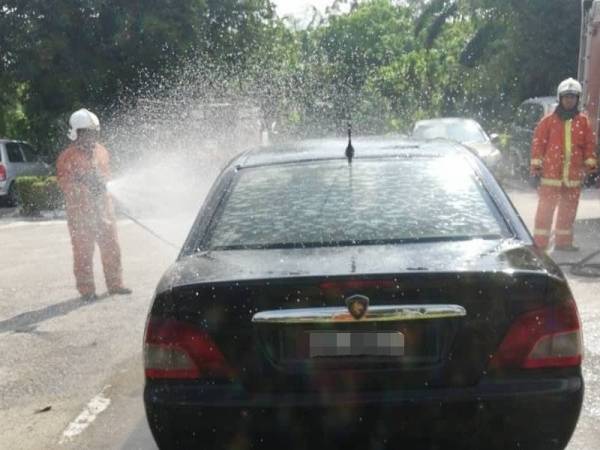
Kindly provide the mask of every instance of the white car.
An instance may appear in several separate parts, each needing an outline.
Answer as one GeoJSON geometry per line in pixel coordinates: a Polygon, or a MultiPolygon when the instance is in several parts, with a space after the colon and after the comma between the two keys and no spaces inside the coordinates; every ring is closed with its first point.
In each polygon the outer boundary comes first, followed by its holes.
{"type": "Polygon", "coordinates": [[[15,206],[17,202],[17,198],[15,184],[15,179],[20,176],[35,176],[48,175],[50,172],[50,167],[41,160],[40,156],[31,145],[25,142],[4,139],[0,139],[0,202],[11,206],[15,206]]]}
{"type": "Polygon", "coordinates": [[[501,160],[501,154],[494,144],[498,136],[494,134],[488,136],[479,123],[475,120],[462,118],[441,118],[435,119],[417,121],[413,129],[412,138],[419,140],[444,139],[455,141],[460,143],[471,149],[474,153],[482,159],[490,169],[494,169],[501,160]]]}

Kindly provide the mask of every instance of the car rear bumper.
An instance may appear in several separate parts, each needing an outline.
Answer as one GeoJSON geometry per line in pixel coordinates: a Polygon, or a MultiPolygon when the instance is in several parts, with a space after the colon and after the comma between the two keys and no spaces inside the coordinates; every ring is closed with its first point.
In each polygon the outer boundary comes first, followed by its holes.
{"type": "Polygon", "coordinates": [[[370,443],[375,439],[384,444],[396,440],[400,442],[425,439],[459,448],[489,448],[490,439],[501,448],[519,444],[523,448],[565,448],[577,422],[583,398],[583,379],[577,376],[557,379],[525,380],[481,383],[476,387],[456,389],[431,389],[419,391],[384,392],[353,394],[326,394],[246,395],[242,391],[220,386],[175,386],[147,383],[144,397],[148,421],[157,442],[175,443],[181,447],[186,436],[201,436],[207,443],[212,437],[218,444],[236,436],[255,441],[266,442],[270,439],[289,441],[290,429],[305,438],[347,439],[354,444],[367,435],[370,443]]]}

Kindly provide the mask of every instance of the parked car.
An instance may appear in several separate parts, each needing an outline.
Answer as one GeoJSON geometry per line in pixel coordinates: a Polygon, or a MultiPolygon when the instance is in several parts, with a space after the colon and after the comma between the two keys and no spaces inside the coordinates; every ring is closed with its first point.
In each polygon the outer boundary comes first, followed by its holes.
{"type": "Polygon", "coordinates": [[[545,116],[554,112],[558,104],[556,97],[551,96],[528,99],[521,103],[516,112],[515,119],[511,125],[511,132],[510,145],[507,154],[507,165],[510,169],[512,175],[524,179],[529,179],[529,172],[531,153],[531,145],[535,128],[541,119],[545,116]]]}
{"type": "Polygon", "coordinates": [[[15,179],[20,176],[30,176],[47,175],[51,172],[49,166],[43,162],[40,156],[32,146],[25,142],[4,139],[0,139],[0,201],[13,207],[17,204],[17,196],[15,186],[15,179]]]}
{"type": "Polygon", "coordinates": [[[422,120],[415,123],[411,137],[418,140],[439,139],[446,139],[458,142],[468,147],[472,150],[493,170],[497,167],[501,159],[501,154],[495,144],[498,136],[494,134],[489,137],[477,121],[471,119],[457,118],[437,118],[439,119],[422,120]]]}
{"type": "Polygon", "coordinates": [[[144,400],[148,423],[160,448],[405,448],[489,448],[564,449],[577,423],[583,396],[581,327],[575,302],[562,270],[538,248],[503,190],[479,158],[459,144],[444,140],[423,142],[379,138],[352,140],[355,153],[351,166],[346,159],[344,140],[309,141],[250,151],[233,160],[215,182],[176,261],[160,281],[148,315],[144,340],[145,387],[144,400]]]}

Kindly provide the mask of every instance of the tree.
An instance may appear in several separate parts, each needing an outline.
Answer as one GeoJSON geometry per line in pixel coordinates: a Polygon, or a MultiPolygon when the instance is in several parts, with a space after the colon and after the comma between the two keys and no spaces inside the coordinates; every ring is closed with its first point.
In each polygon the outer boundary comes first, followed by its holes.
{"type": "Polygon", "coordinates": [[[9,0],[0,5],[0,30],[10,29],[13,34],[9,37],[4,31],[0,36],[0,41],[7,44],[0,57],[5,71],[13,82],[27,87],[23,103],[25,113],[30,120],[30,138],[43,147],[54,149],[58,147],[59,130],[64,130],[68,113],[77,107],[86,106],[100,111],[107,110],[117,99],[144,88],[150,90],[152,82],[194,56],[198,65],[215,64],[223,66],[238,66],[243,64],[247,57],[263,40],[264,31],[272,17],[272,8],[269,0],[249,0],[242,2],[231,0],[136,0],[125,2],[118,0],[58,0],[51,2],[43,0],[9,0]]]}
{"type": "MultiPolygon", "coordinates": [[[[568,76],[576,76],[580,21],[580,2],[576,0],[532,0],[525,2],[517,0],[430,0],[425,6],[417,20],[416,33],[424,35],[425,47],[431,47],[444,28],[451,25],[458,18],[467,16],[475,26],[475,31],[461,52],[460,61],[467,68],[476,68],[491,80],[490,88],[502,87],[509,92],[513,102],[517,102],[527,97],[552,93],[558,81],[568,76]]],[[[484,86],[482,96],[488,95],[484,86]]]]}
{"type": "Polygon", "coordinates": [[[389,0],[373,0],[356,4],[348,13],[329,17],[327,22],[310,31],[303,48],[305,60],[309,61],[320,82],[316,88],[319,93],[317,102],[306,106],[313,109],[309,114],[322,114],[334,129],[341,127],[347,119],[358,115],[363,101],[363,89],[368,78],[382,66],[389,64],[401,55],[412,49],[414,45],[412,35],[406,31],[411,28],[411,16],[406,8],[394,6],[389,0]],[[319,108],[314,110],[316,104],[319,108]]]}
{"type": "Polygon", "coordinates": [[[201,96],[203,89],[229,96],[250,97],[259,105],[265,127],[277,120],[295,133],[321,134],[344,130],[346,120],[352,118],[357,131],[378,132],[393,129],[407,129],[415,118],[435,115],[468,114],[480,117],[500,116],[525,97],[552,93],[559,80],[576,74],[580,10],[578,0],[337,0],[324,16],[316,16],[307,29],[292,29],[276,18],[270,0],[54,0],[4,0],[0,5],[0,132],[28,138],[48,149],[59,150],[69,112],[83,106],[98,110],[104,120],[117,105],[135,106],[135,98],[174,92],[169,86],[186,85],[182,95],[201,96]]]}
{"type": "Polygon", "coordinates": [[[457,21],[443,31],[438,43],[432,48],[418,47],[400,56],[389,65],[381,66],[375,74],[371,76],[368,83],[371,90],[390,100],[390,106],[392,113],[388,119],[389,124],[394,128],[407,132],[416,120],[443,115],[458,115],[466,109],[465,95],[468,88],[464,74],[464,69],[458,62],[460,51],[472,30],[472,25],[467,21],[457,21]]]}

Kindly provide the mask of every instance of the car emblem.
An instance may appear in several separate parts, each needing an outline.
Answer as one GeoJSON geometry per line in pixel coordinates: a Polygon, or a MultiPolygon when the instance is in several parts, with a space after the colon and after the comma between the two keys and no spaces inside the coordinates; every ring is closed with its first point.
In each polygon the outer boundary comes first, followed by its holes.
{"type": "Polygon", "coordinates": [[[353,295],[345,299],[348,310],[354,319],[359,320],[363,318],[366,314],[368,309],[369,303],[369,298],[365,296],[359,295],[353,295]]]}

